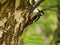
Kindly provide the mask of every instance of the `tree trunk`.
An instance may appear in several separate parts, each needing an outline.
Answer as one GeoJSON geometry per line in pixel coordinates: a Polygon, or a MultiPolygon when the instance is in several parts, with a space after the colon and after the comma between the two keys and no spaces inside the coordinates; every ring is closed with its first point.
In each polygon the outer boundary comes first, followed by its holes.
{"type": "MultiPolygon", "coordinates": [[[[20,0],[18,7],[14,6],[16,5],[15,1],[16,3],[16,0],[4,0],[6,1],[3,0],[5,2],[1,3],[0,1],[0,24],[1,22],[0,27],[0,45],[18,45],[18,37],[22,35],[24,28],[25,24],[26,25],[28,18],[29,15],[31,11],[33,11],[39,4],[35,6],[34,5],[34,9],[33,7],[30,3],[29,1],[31,0],[20,0]]],[[[40,0],[40,4],[42,1],[40,0]]],[[[1,1],[2,1],[2,0],[1,0],[1,1]]]]}

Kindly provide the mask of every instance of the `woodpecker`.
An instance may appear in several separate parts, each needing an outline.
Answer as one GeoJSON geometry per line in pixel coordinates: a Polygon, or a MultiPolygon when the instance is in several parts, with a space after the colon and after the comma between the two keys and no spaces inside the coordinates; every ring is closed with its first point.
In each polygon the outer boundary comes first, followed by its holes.
{"type": "Polygon", "coordinates": [[[39,16],[41,16],[45,13],[43,11],[38,9],[37,7],[34,11],[33,9],[33,13],[32,11],[31,15],[29,15],[30,19],[35,22],[41,17],[39,16]]]}
{"type": "Polygon", "coordinates": [[[34,9],[32,13],[28,16],[28,19],[26,25],[23,27],[26,27],[28,25],[32,24],[32,23],[37,21],[40,17],[41,16],[45,13],[43,11],[38,9],[37,7],[36,9],[34,9]]]}

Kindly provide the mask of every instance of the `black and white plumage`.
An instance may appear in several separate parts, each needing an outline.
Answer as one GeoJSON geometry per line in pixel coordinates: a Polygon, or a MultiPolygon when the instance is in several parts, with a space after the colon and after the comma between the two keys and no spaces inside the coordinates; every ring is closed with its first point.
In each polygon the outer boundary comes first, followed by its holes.
{"type": "Polygon", "coordinates": [[[30,16],[29,14],[30,19],[33,21],[37,21],[40,17],[41,16],[45,13],[43,11],[36,8],[31,14],[30,16]]]}
{"type": "Polygon", "coordinates": [[[28,19],[25,26],[23,27],[26,27],[28,25],[32,24],[32,23],[37,21],[40,17],[41,16],[45,13],[41,10],[37,9],[35,9],[28,17],[28,19]]]}

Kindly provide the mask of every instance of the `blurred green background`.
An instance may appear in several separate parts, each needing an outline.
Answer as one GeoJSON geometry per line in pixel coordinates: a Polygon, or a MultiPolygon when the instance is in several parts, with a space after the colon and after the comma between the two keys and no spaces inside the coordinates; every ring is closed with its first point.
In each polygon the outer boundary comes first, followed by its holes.
{"type": "Polygon", "coordinates": [[[56,30],[58,21],[57,16],[57,12],[56,14],[57,8],[57,7],[50,8],[53,6],[56,6],[57,4],[57,0],[44,0],[43,3],[42,3],[37,7],[40,8],[44,11],[44,15],[42,16],[41,17],[37,22],[35,22],[31,25],[27,27],[24,31],[23,35],[20,37],[19,36],[20,40],[19,38],[20,41],[19,44],[22,45],[50,45],[51,40],[52,42],[54,31],[56,30]]]}

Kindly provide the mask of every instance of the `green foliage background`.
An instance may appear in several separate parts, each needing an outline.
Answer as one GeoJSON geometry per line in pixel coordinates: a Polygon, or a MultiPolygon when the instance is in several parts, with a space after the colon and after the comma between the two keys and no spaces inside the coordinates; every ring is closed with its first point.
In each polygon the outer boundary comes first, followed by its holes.
{"type": "Polygon", "coordinates": [[[50,42],[52,41],[52,38],[53,38],[53,33],[54,33],[54,31],[56,30],[57,27],[58,20],[57,20],[57,14],[56,11],[57,11],[57,7],[49,8],[50,6],[56,6],[57,5],[57,0],[44,0],[44,2],[41,5],[40,4],[38,8],[41,8],[42,10],[44,11],[44,15],[43,16],[41,16],[41,18],[37,22],[35,22],[32,25],[28,26],[25,30],[23,34],[21,37],[19,37],[21,42],[21,39],[23,39],[23,44],[20,44],[20,45],[50,45],[50,42]],[[39,27],[41,28],[41,30],[44,34],[40,34],[39,36],[38,34],[37,35],[35,31],[36,30],[36,27],[34,26],[39,25],[39,27]],[[44,8],[45,10],[43,10],[44,8]],[[44,35],[44,36],[41,35],[44,35]],[[49,8],[49,9],[48,8],[49,8]],[[44,37],[45,36],[45,37],[44,37]]]}

